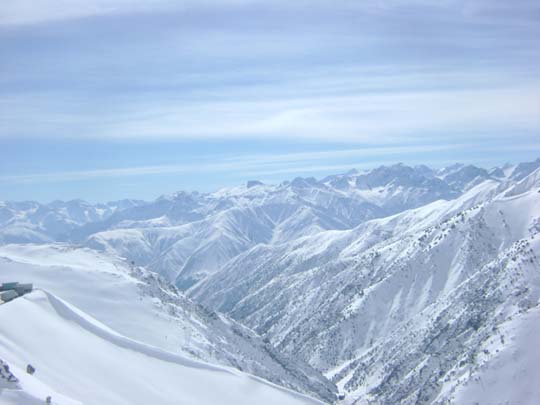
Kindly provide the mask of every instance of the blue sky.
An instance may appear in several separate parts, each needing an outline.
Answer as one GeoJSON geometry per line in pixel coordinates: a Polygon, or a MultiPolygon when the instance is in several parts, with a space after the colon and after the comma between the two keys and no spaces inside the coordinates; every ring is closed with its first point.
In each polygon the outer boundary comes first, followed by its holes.
{"type": "Polygon", "coordinates": [[[139,0],[9,0],[0,2],[0,199],[67,199],[110,200],[128,197],[148,199],[181,189],[205,191],[238,184],[255,177],[272,183],[298,176],[315,176],[397,162],[441,166],[455,161],[472,162],[485,166],[535,159],[540,153],[540,5],[537,1],[467,0],[266,1],[254,0],[145,1],[139,0]]]}

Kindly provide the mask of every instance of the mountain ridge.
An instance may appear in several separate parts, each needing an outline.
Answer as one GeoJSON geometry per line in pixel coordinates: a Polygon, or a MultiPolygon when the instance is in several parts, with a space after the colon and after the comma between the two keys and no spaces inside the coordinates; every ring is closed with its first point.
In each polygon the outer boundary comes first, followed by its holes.
{"type": "MultiPolygon", "coordinates": [[[[330,402],[335,398],[336,385],[346,404],[383,403],[451,403],[482,375],[487,364],[504,361],[509,344],[492,342],[502,329],[517,339],[531,330],[529,319],[533,319],[540,297],[540,285],[537,272],[540,249],[540,158],[534,161],[487,170],[471,165],[456,164],[442,169],[399,164],[363,171],[354,170],[320,179],[299,177],[273,186],[252,180],[244,187],[225,188],[213,193],[179,192],[157,198],[154,202],[128,201],[93,206],[81,201],[55,202],[49,207],[30,202],[0,204],[0,254],[13,260],[3,264],[38,275],[32,255],[58,261],[42,272],[53,274],[91,265],[119,275],[112,262],[141,285],[128,302],[155,302],[161,315],[192,332],[173,338],[194,356],[252,372],[263,378],[330,402]],[[188,321],[192,316],[208,328],[206,332],[188,321]],[[219,349],[210,331],[227,343],[219,349]],[[93,257],[83,261],[78,255],[93,257]]],[[[169,341],[142,327],[135,337],[169,347],[169,341]]],[[[63,291],[84,307],[91,294],[76,289],[63,291]]],[[[110,310],[97,313],[123,330],[122,315],[110,310]]],[[[110,293],[99,280],[110,277],[100,273],[88,281],[110,293]]],[[[141,315],[150,316],[149,307],[142,307],[141,315]]]]}

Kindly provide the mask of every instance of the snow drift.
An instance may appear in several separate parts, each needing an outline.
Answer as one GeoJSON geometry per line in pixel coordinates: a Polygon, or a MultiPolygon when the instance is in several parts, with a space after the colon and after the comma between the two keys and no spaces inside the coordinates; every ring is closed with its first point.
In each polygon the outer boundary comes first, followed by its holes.
{"type": "Polygon", "coordinates": [[[146,404],[150,403],[171,404],[251,404],[255,401],[262,404],[316,404],[315,400],[309,398],[234,370],[194,361],[122,336],[61,299],[45,291],[36,291],[0,307],[0,357],[9,364],[19,381],[18,386],[0,391],[0,401],[19,403],[42,403],[48,395],[57,403],[120,404],[146,404]],[[37,370],[31,376],[22,372],[29,363],[37,370]]]}

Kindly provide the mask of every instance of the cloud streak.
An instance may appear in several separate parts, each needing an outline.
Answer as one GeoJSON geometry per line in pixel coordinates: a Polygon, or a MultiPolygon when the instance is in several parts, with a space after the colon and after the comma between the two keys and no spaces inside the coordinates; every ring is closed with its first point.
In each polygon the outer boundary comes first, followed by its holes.
{"type": "MultiPolygon", "coordinates": [[[[16,175],[6,175],[0,176],[0,183],[22,183],[65,182],[95,179],[150,176],[158,176],[172,174],[217,173],[227,171],[239,173],[249,173],[253,176],[268,176],[272,175],[344,170],[355,168],[370,168],[382,164],[395,163],[400,160],[410,160],[410,157],[420,154],[457,150],[486,149],[484,145],[466,144],[456,144],[450,145],[427,145],[376,147],[366,147],[354,149],[278,154],[259,154],[240,156],[210,156],[202,157],[196,162],[184,164],[158,165],[90,170],[84,170],[16,175]],[[336,163],[337,161],[346,162],[348,163],[336,163]]],[[[514,146],[514,150],[525,150],[533,148],[540,149],[540,144],[514,146]]],[[[433,163],[437,166],[452,161],[435,159],[421,161],[425,164],[433,163]]]]}
{"type": "Polygon", "coordinates": [[[27,0],[2,3],[2,15],[12,23],[28,21],[19,28],[0,32],[0,46],[7,50],[0,64],[0,138],[181,139],[280,139],[296,137],[306,140],[376,141],[389,143],[421,136],[437,136],[444,131],[481,132],[535,131],[540,129],[539,112],[540,77],[535,61],[540,62],[539,29],[530,27],[526,11],[537,9],[530,1],[516,7],[521,23],[501,20],[505,5],[497,1],[491,9],[483,0],[468,2],[449,0],[434,6],[424,1],[341,2],[331,8],[327,2],[315,2],[313,6],[278,2],[269,7],[255,0],[187,2],[122,0],[100,1],[68,1],[46,0],[32,7],[27,0]],[[69,22],[84,15],[96,17],[69,22]],[[301,10],[303,19],[294,18],[301,10]]]}
{"type": "Polygon", "coordinates": [[[442,89],[419,91],[385,92],[366,92],[362,94],[344,94],[328,96],[309,96],[282,98],[270,95],[265,99],[243,95],[241,91],[236,95],[229,94],[235,100],[197,100],[169,99],[166,105],[156,105],[143,101],[123,103],[120,111],[113,105],[109,112],[106,105],[82,116],[70,105],[56,102],[47,97],[33,99],[34,106],[20,105],[26,100],[0,99],[0,103],[7,107],[1,111],[0,137],[26,136],[94,138],[109,139],[231,139],[254,138],[285,139],[291,137],[334,141],[338,139],[354,142],[394,143],[398,140],[441,136],[464,129],[471,133],[480,132],[499,133],[512,130],[533,131],[540,128],[540,85],[533,84],[526,87],[464,90],[442,89]],[[17,104],[24,111],[18,111],[17,104]]]}
{"type": "Polygon", "coordinates": [[[345,1],[302,0],[294,1],[232,0],[0,0],[0,181],[10,185],[2,191],[17,196],[39,195],[57,197],[54,191],[64,188],[65,194],[99,194],[90,184],[109,194],[120,194],[121,186],[131,181],[131,193],[157,193],[183,184],[199,188],[240,180],[253,173],[270,178],[281,173],[318,173],[362,163],[390,160],[421,154],[424,161],[464,156],[481,160],[489,153],[493,162],[505,161],[510,153],[515,161],[534,152],[517,150],[536,138],[540,129],[540,3],[530,0],[509,3],[503,0],[387,0],[345,1]],[[309,157],[289,153],[301,150],[332,149],[309,157]],[[413,150],[394,153],[395,145],[409,145],[413,150]],[[469,155],[465,146],[452,149],[451,145],[471,144],[475,152],[469,155]],[[268,157],[254,153],[262,149],[273,153],[268,157]],[[213,159],[206,155],[209,148],[218,155],[213,159]],[[189,173],[202,173],[200,178],[190,179],[189,173]]]}

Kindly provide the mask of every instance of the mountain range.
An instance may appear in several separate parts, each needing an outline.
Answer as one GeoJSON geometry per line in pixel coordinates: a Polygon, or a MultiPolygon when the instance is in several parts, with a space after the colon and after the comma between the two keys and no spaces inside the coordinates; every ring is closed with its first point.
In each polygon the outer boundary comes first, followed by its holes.
{"type": "MultiPolygon", "coordinates": [[[[95,205],[81,200],[43,204],[35,202],[0,202],[0,276],[32,282],[43,290],[47,300],[62,299],[122,335],[189,359],[230,367],[328,403],[338,400],[344,403],[453,403],[474,398],[525,402],[540,395],[532,382],[539,364],[522,358],[533,348],[535,322],[540,314],[540,234],[540,158],[535,161],[489,169],[459,164],[440,169],[400,164],[318,178],[298,178],[272,186],[253,179],[244,186],[223,189],[212,193],[180,192],[151,201],[125,200],[95,205]],[[506,390],[500,388],[521,376],[526,376],[506,390]]],[[[67,384],[63,393],[75,399],[81,392],[67,384]]],[[[0,313],[15,302],[0,306],[0,313]]],[[[0,360],[10,357],[0,350],[0,360]]]]}

